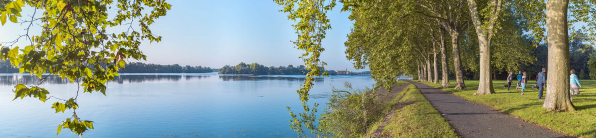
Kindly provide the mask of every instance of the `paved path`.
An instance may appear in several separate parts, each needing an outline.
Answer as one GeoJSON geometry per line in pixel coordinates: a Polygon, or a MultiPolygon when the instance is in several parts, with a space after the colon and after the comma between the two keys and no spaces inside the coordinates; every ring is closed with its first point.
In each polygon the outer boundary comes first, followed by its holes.
{"type": "Polygon", "coordinates": [[[415,85],[432,105],[436,109],[437,109],[456,131],[458,135],[464,138],[488,138],[492,137],[497,138],[539,138],[566,137],[560,134],[528,123],[503,113],[498,112],[486,106],[467,101],[459,97],[436,88],[424,84],[408,81],[415,85]]]}

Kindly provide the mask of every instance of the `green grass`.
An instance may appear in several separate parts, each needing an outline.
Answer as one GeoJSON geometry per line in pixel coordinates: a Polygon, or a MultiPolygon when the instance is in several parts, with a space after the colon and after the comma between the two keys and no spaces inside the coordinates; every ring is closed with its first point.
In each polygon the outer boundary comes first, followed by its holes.
{"type": "MultiPolygon", "coordinates": [[[[403,106],[394,113],[388,125],[384,129],[383,133],[391,136],[392,137],[457,137],[457,135],[453,128],[444,119],[439,113],[421,93],[414,85],[410,85],[408,91],[402,91],[396,99],[398,99],[403,94],[403,98],[398,102],[403,106]]],[[[373,132],[380,123],[374,125],[369,134],[373,132]]]]}
{"type": "MultiPolygon", "coordinates": [[[[383,106],[385,106],[385,110],[382,112],[386,115],[385,116],[390,113],[393,108],[393,106],[399,102],[400,98],[404,96],[407,92],[407,91],[411,91],[411,89],[415,89],[416,87],[408,82],[403,81],[399,81],[395,84],[402,84],[409,85],[399,92],[390,102],[384,104],[383,106]]],[[[380,120],[371,125],[368,129],[368,133],[366,134],[371,134],[375,132],[383,120],[384,119],[380,119],[380,120]]],[[[387,92],[385,91],[379,91],[382,92],[387,92]]]]}
{"type": "MultiPolygon", "coordinates": [[[[596,137],[596,80],[579,80],[583,87],[580,90],[580,95],[574,97],[572,101],[578,111],[572,112],[548,112],[542,108],[543,101],[538,101],[538,89],[530,88],[537,83],[535,81],[531,81],[526,86],[523,97],[520,93],[520,89],[515,89],[515,84],[512,84],[511,91],[507,91],[507,89],[502,86],[506,84],[506,80],[497,80],[492,82],[496,93],[488,95],[473,95],[476,91],[478,87],[478,80],[464,80],[467,88],[462,90],[453,90],[455,80],[450,80],[451,87],[442,90],[455,94],[468,100],[490,106],[504,112],[551,129],[557,131],[580,137],[596,137]]],[[[424,83],[437,88],[440,88],[440,84],[424,83]]]]}

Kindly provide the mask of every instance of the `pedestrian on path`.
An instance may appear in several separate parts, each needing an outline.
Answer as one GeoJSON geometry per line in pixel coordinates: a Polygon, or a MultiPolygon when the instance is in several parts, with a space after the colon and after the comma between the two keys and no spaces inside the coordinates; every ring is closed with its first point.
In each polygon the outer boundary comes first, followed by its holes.
{"type": "Polygon", "coordinates": [[[507,78],[507,90],[510,91],[511,82],[513,77],[513,72],[510,72],[510,73],[507,78]]]}
{"type": "Polygon", "coordinates": [[[539,92],[538,97],[540,101],[542,100],[543,90],[545,85],[546,75],[546,69],[544,68],[542,68],[542,72],[539,73],[537,81],[537,84],[539,88],[539,92]]]}
{"type": "Polygon", "coordinates": [[[579,94],[580,92],[579,93],[579,88],[581,88],[581,85],[577,76],[574,69],[573,69],[569,72],[571,73],[570,78],[570,101],[573,102],[572,97],[579,94]]]}
{"type": "Polygon", "coordinates": [[[527,83],[527,79],[526,72],[524,71],[522,76],[521,83],[521,88],[522,86],[521,91],[521,95],[524,95],[525,86],[527,83]]]}
{"type": "Polygon", "coordinates": [[[523,74],[522,76],[522,71],[519,71],[519,75],[518,73],[517,78],[518,82],[516,88],[517,89],[521,88],[521,82],[522,78],[523,74]]]}

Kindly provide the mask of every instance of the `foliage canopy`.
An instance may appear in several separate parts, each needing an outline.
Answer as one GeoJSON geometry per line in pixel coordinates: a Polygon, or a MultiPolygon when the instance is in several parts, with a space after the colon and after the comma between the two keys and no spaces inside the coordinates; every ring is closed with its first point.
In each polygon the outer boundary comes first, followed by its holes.
{"type": "Polygon", "coordinates": [[[89,129],[93,129],[93,122],[80,119],[75,112],[78,107],[77,100],[79,91],[77,89],[77,95],[67,100],[51,96],[49,91],[39,86],[47,76],[56,75],[76,83],[83,87],[82,92],[100,92],[106,96],[106,83],[118,75],[119,69],[125,67],[127,59],[143,60],[147,58],[139,48],[141,41],[159,42],[162,38],[153,34],[149,26],[153,24],[157,18],[166,15],[167,11],[171,9],[171,5],[162,0],[122,0],[116,1],[107,0],[0,0],[0,20],[3,26],[8,20],[13,23],[27,24],[26,32],[14,41],[2,44],[0,59],[5,61],[10,60],[12,65],[19,68],[20,73],[27,72],[43,80],[37,84],[19,84],[14,87],[15,98],[22,98],[26,96],[38,98],[43,102],[52,98],[59,100],[51,106],[58,112],[63,112],[67,109],[73,109],[73,116],[68,118],[59,125],[57,131],[58,135],[62,128],[67,128],[79,136],[89,129]],[[21,16],[24,7],[30,7],[33,11],[30,19],[21,16]],[[127,25],[126,31],[118,32],[107,32],[114,28],[127,25]],[[29,33],[32,27],[40,27],[42,31],[38,34],[29,33]],[[24,39],[28,44],[19,46],[17,42],[24,39]],[[115,11],[116,15],[107,15],[111,11],[115,11]],[[138,25],[141,29],[135,29],[138,25]],[[49,74],[42,78],[45,73],[49,74]]]}

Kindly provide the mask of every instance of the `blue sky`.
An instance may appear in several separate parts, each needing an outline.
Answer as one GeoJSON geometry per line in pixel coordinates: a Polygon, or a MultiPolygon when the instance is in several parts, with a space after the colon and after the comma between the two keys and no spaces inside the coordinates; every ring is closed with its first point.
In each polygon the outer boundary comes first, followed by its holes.
{"type": "MultiPolygon", "coordinates": [[[[147,61],[141,62],[163,64],[174,64],[198,66],[205,66],[215,68],[219,68],[225,65],[235,65],[241,62],[250,63],[256,62],[268,66],[275,66],[300,65],[305,64],[298,58],[303,52],[297,50],[290,41],[295,40],[297,35],[291,26],[293,22],[287,19],[287,14],[277,11],[282,8],[271,0],[259,1],[232,0],[216,1],[193,0],[189,1],[171,0],[172,8],[165,17],[159,18],[152,28],[153,33],[163,37],[162,42],[158,43],[143,43],[141,48],[147,56],[147,61]]],[[[345,57],[345,47],[343,43],[347,40],[346,36],[349,32],[353,22],[348,19],[349,12],[340,12],[341,6],[340,2],[328,15],[331,20],[332,30],[327,31],[327,37],[322,41],[326,51],[322,54],[321,59],[328,63],[327,69],[340,70],[348,69],[354,71],[353,65],[345,57]]],[[[0,42],[12,41],[25,32],[21,30],[27,25],[8,23],[0,28],[0,42]]],[[[31,14],[28,9],[24,9],[24,18],[31,14]]],[[[40,30],[31,30],[36,33],[40,30]]]]}

